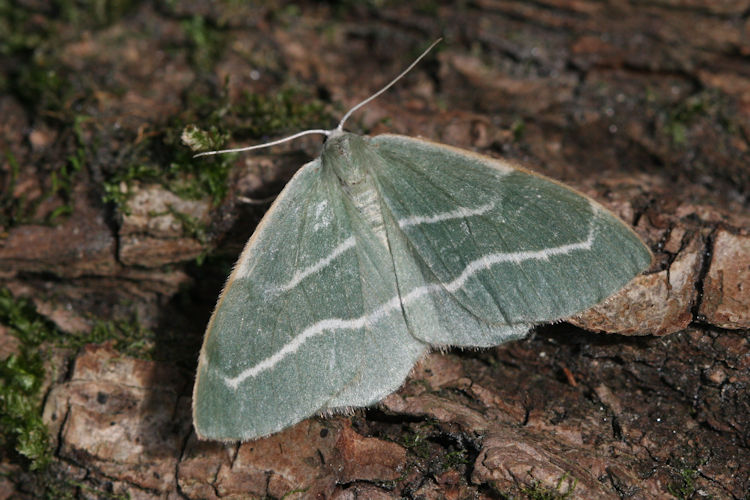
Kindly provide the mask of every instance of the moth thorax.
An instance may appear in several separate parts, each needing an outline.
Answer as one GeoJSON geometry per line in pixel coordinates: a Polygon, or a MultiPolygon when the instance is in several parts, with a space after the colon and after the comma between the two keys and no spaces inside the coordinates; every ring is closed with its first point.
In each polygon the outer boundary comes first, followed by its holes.
{"type": "Polygon", "coordinates": [[[372,227],[378,236],[385,241],[385,232],[379,197],[371,170],[375,162],[381,161],[363,136],[342,132],[330,136],[326,142],[321,157],[323,168],[330,168],[338,178],[342,191],[349,198],[368,224],[372,227]]]}
{"type": "Polygon", "coordinates": [[[340,132],[330,136],[325,144],[321,157],[324,168],[331,168],[344,187],[352,187],[367,181],[369,168],[373,160],[373,154],[370,148],[361,136],[345,132],[340,132]]]}

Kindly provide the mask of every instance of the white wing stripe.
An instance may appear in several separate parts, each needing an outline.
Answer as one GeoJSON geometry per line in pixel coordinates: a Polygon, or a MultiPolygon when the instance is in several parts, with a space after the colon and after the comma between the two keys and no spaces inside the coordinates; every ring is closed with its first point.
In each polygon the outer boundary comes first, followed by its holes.
{"type": "Polygon", "coordinates": [[[412,216],[399,220],[398,223],[402,229],[410,226],[428,223],[434,223],[454,219],[482,215],[488,212],[494,208],[494,203],[491,202],[474,209],[463,207],[459,207],[458,209],[429,216],[412,216]]]}
{"type": "Polygon", "coordinates": [[[287,283],[269,290],[272,293],[281,293],[292,289],[298,285],[302,280],[315,273],[327,266],[340,255],[352,248],[356,245],[356,240],[353,235],[334,248],[330,254],[312,265],[302,270],[298,270],[287,283]]]}
{"type": "MultiPolygon", "coordinates": [[[[592,247],[595,237],[595,226],[592,218],[587,239],[578,242],[541,250],[501,253],[487,255],[470,262],[459,276],[447,284],[432,284],[416,288],[408,293],[403,298],[397,295],[370,313],[356,318],[347,319],[337,318],[331,318],[319,321],[308,327],[300,334],[285,345],[277,352],[253,366],[246,369],[234,377],[223,377],[226,385],[235,389],[245,380],[272,368],[285,357],[297,351],[307,340],[328,330],[350,329],[355,330],[376,322],[402,307],[402,303],[409,303],[433,291],[443,289],[453,292],[461,288],[471,276],[496,264],[506,262],[514,262],[519,263],[530,260],[547,260],[550,256],[565,255],[578,250],[588,250],[592,247]]],[[[325,259],[333,259],[332,254],[325,259]]]]}
{"type": "Polygon", "coordinates": [[[593,244],[595,231],[592,223],[587,239],[579,242],[541,250],[490,254],[479,258],[469,263],[461,274],[449,283],[443,286],[450,292],[454,292],[461,288],[470,277],[479,271],[487,269],[496,264],[506,262],[514,262],[519,263],[530,260],[548,260],[550,256],[564,255],[577,250],[589,250],[593,244]]]}
{"type": "MultiPolygon", "coordinates": [[[[269,292],[275,294],[291,290],[306,278],[326,267],[339,256],[356,245],[355,237],[351,236],[333,249],[331,253],[314,264],[302,270],[298,270],[287,283],[277,287],[271,288],[269,292]]],[[[481,215],[488,212],[494,208],[494,203],[489,203],[473,209],[460,207],[458,209],[429,216],[414,216],[402,219],[398,221],[399,227],[404,228],[410,226],[428,223],[432,223],[454,219],[481,215]]]]}

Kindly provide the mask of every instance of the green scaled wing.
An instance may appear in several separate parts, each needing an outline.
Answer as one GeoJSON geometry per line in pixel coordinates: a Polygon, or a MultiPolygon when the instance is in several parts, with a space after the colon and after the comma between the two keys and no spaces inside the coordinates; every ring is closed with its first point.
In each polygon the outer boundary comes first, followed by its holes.
{"type": "MultiPolygon", "coordinates": [[[[596,304],[618,290],[650,264],[651,253],[634,232],[615,216],[589,198],[561,184],[502,162],[446,146],[403,136],[383,135],[366,139],[379,159],[371,167],[386,214],[389,243],[398,250],[393,257],[402,296],[425,295],[414,290],[428,291],[443,302],[432,301],[431,308],[439,313],[448,296],[478,320],[494,327],[497,335],[512,338],[530,325],[564,318],[596,304]]],[[[472,328],[478,337],[473,342],[450,328],[414,328],[413,332],[417,337],[434,344],[487,345],[487,329],[472,328]]],[[[424,301],[404,300],[404,311],[410,325],[420,325],[429,317],[439,317],[432,313],[426,315],[424,301]]],[[[450,320],[460,308],[443,308],[443,316],[450,320]]]]}
{"type": "Polygon", "coordinates": [[[342,195],[338,179],[317,160],[305,165],[284,189],[248,243],[221,296],[208,327],[200,357],[193,399],[195,428],[200,437],[224,440],[247,440],[273,433],[317,413],[345,406],[366,406],[396,390],[427,346],[409,334],[397,296],[396,275],[389,252],[346,196],[342,195]]]}
{"type": "Polygon", "coordinates": [[[336,130],[329,136],[320,158],[304,166],[281,193],[249,241],[220,298],[207,330],[199,361],[193,401],[195,426],[199,437],[223,440],[248,440],[276,432],[314,414],[345,407],[370,405],[398,388],[414,364],[430,345],[490,346],[524,335],[532,325],[566,317],[604,300],[650,264],[651,254],[630,228],[588,197],[550,180],[502,162],[437,144],[390,134],[368,139],[336,130]]]}

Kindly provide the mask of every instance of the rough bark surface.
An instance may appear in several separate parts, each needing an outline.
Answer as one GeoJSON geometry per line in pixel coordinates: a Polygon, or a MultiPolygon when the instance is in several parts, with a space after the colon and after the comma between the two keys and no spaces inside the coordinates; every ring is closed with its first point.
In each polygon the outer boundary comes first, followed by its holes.
{"type": "MultiPolygon", "coordinates": [[[[29,1],[26,30],[55,21],[56,45],[33,47],[35,57],[53,58],[67,89],[58,105],[30,100],[19,83],[5,84],[0,100],[4,211],[10,199],[38,200],[33,216],[16,223],[7,220],[0,242],[0,277],[14,296],[32,299],[37,311],[71,337],[92,329],[96,318],[136,318],[155,333],[149,360],[137,359],[116,350],[113,343],[90,344],[75,350],[50,347],[42,413],[53,440],[53,471],[81,497],[182,498],[540,498],[749,498],[750,468],[750,1],[672,0],[637,1],[551,0],[482,0],[456,4],[369,2],[303,3],[251,7],[239,2],[133,2],[109,19],[84,25],[29,1]],[[239,445],[197,441],[189,419],[193,371],[205,325],[225,275],[268,205],[242,202],[273,195],[304,161],[316,155],[318,144],[310,138],[236,159],[226,197],[188,199],[155,182],[122,183],[129,196],[121,206],[103,202],[106,180],[142,161],[136,145],[195,118],[190,106],[225,107],[231,129],[231,104],[243,100],[243,92],[272,96],[290,84],[322,102],[334,117],[382,86],[438,35],[446,37],[440,48],[398,85],[354,116],[350,130],[419,136],[519,162],[588,193],[630,223],[655,252],[654,265],[614,297],[565,323],[537,328],[527,339],[487,350],[432,353],[418,365],[402,388],[377,406],[348,415],[312,418],[271,437],[239,445]],[[44,196],[50,169],[67,161],[79,148],[87,155],[66,196],[44,196]],[[49,225],[36,223],[68,202],[72,209],[49,225]],[[73,109],[81,118],[71,122],[58,118],[73,109]]],[[[14,453],[0,453],[0,499],[36,497],[40,489],[14,453]]],[[[20,82],[26,68],[44,64],[3,53],[5,82],[20,82]]],[[[1,359],[21,349],[5,328],[0,331],[1,359]]]]}

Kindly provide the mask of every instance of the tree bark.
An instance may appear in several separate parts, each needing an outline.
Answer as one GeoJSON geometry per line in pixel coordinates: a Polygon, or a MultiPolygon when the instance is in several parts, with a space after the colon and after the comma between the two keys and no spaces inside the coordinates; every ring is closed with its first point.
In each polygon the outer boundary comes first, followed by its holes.
{"type": "MultiPolygon", "coordinates": [[[[419,1],[409,7],[352,2],[256,7],[241,4],[153,2],[134,5],[103,22],[54,20],[54,12],[26,7],[28,25],[56,26],[55,36],[32,47],[42,62],[6,52],[6,94],[0,97],[0,142],[3,146],[5,233],[0,244],[2,286],[32,301],[38,313],[72,338],[87,338],[99,319],[136,320],[151,331],[147,360],[123,353],[114,341],[72,349],[46,343],[48,378],[41,407],[52,441],[52,475],[82,498],[129,494],[133,498],[509,498],[549,494],[572,498],[746,498],[750,489],[750,342],[750,1],[660,0],[638,2],[579,0],[480,0],[448,6],[419,1]],[[311,138],[237,158],[223,199],[189,198],[160,180],[131,178],[117,186],[121,205],[101,201],[127,168],[164,161],[164,145],[185,125],[228,103],[225,126],[249,125],[230,106],[248,102],[243,92],[272,96],[290,86],[324,106],[335,117],[385,84],[437,36],[446,37],[438,49],[391,90],[354,115],[347,127],[373,135],[390,132],[422,137],[516,162],[584,191],[630,223],[656,254],[653,266],[612,299],[563,323],[538,327],[525,339],[487,350],[432,353],[418,365],[400,390],[375,407],[306,421],[265,439],[237,445],[198,441],[190,423],[190,391],[203,330],[227,272],[268,205],[242,202],[274,195],[297,168],[316,155],[320,146],[311,138]],[[23,74],[52,67],[64,82],[52,91],[24,87],[23,74]],[[50,172],[59,172],[81,150],[83,160],[69,190],[50,190],[50,172]],[[20,199],[39,202],[21,218],[20,199]],[[39,223],[66,205],[71,209],[48,224],[39,223]]],[[[33,497],[47,488],[16,454],[1,454],[0,498],[33,497]]],[[[9,324],[0,334],[3,358],[22,349],[9,324]]]]}

